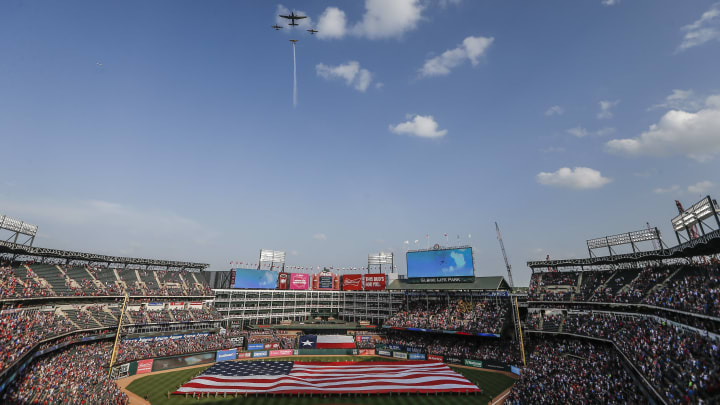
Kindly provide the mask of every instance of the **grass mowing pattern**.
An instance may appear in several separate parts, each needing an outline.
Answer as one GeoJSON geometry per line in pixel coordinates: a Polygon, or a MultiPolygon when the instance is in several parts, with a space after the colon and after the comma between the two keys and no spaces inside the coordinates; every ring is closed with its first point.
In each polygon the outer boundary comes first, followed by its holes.
{"type": "MultiPolygon", "coordinates": [[[[344,397],[333,396],[326,398],[321,398],[317,396],[300,398],[278,397],[257,397],[249,396],[245,398],[229,396],[223,399],[221,394],[216,398],[190,399],[180,395],[172,395],[167,399],[167,391],[172,392],[198,374],[210,366],[202,366],[196,368],[142,377],[129,384],[128,390],[144,398],[147,393],[152,405],[179,404],[222,404],[239,403],[251,405],[301,405],[324,404],[423,405],[428,405],[454,403],[452,405],[486,404],[493,398],[509,387],[514,383],[513,379],[502,374],[472,369],[452,368],[483,389],[483,395],[433,394],[427,396],[423,394],[400,395],[374,394],[370,396],[344,397]]],[[[354,361],[388,361],[388,358],[348,356],[333,356],[335,357],[275,358],[271,360],[310,361],[325,361],[330,362],[356,360],[354,361]]]]}

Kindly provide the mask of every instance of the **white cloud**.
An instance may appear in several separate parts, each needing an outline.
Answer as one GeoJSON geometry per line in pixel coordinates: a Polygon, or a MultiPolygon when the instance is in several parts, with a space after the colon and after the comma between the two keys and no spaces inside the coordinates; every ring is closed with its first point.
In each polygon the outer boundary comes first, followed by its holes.
{"type": "Polygon", "coordinates": [[[712,5],[709,10],[703,13],[701,17],[691,24],[685,26],[681,29],[686,32],[682,41],[677,50],[679,52],[686,50],[693,47],[701,45],[714,40],[720,40],[720,2],[712,5]]]}
{"type": "Polygon", "coordinates": [[[540,152],[545,153],[554,153],[565,152],[566,150],[566,148],[562,147],[555,147],[551,146],[546,148],[540,149],[540,152]]]}
{"type": "Polygon", "coordinates": [[[329,66],[321,63],[315,66],[317,75],[329,80],[337,78],[344,79],[347,85],[352,87],[361,92],[365,92],[372,81],[372,74],[367,69],[361,68],[359,62],[355,61],[350,61],[345,64],[334,66],[329,66]]]}
{"type": "Polygon", "coordinates": [[[611,6],[619,4],[621,0],[602,0],[602,5],[607,6],[611,6]]]}
{"type": "Polygon", "coordinates": [[[551,186],[575,189],[591,189],[600,188],[613,180],[602,176],[600,171],[585,167],[576,167],[572,169],[565,167],[553,172],[542,172],[537,175],[537,181],[541,184],[551,186]]]}
{"type": "Polygon", "coordinates": [[[568,133],[574,136],[581,138],[586,136],[590,133],[584,128],[580,126],[577,127],[571,128],[566,131],[568,133]]]}
{"type": "Polygon", "coordinates": [[[321,241],[327,240],[327,235],[323,233],[318,233],[314,235],[313,234],[313,238],[317,240],[323,240],[321,241]]]}
{"type": "Polygon", "coordinates": [[[696,96],[693,90],[688,90],[674,89],[670,95],[665,98],[665,102],[651,106],[648,110],[661,109],[659,108],[676,109],[680,109],[688,111],[696,111],[703,107],[702,100],[696,96]]]}
{"type": "Polygon", "coordinates": [[[582,126],[578,126],[573,128],[566,130],[567,133],[580,138],[585,137],[590,135],[597,136],[604,136],[609,135],[615,133],[615,128],[611,127],[605,127],[600,129],[596,131],[589,131],[582,126]]]}
{"type": "Polygon", "coordinates": [[[438,130],[438,125],[432,116],[427,116],[415,115],[411,120],[395,125],[396,126],[390,125],[389,130],[394,133],[402,135],[408,135],[426,138],[437,138],[445,136],[448,131],[446,130],[438,130]]]}
{"type": "Polygon", "coordinates": [[[705,108],[693,113],[680,110],[670,110],[663,115],[658,123],[650,126],[648,131],[642,133],[639,137],[633,138],[611,140],[606,145],[609,151],[634,156],[646,155],[657,156],[684,155],[700,162],[708,161],[720,152],[720,94],[706,98],[705,108]]]}
{"type": "Polygon", "coordinates": [[[312,18],[305,12],[300,10],[292,10],[297,15],[308,16],[304,19],[295,20],[298,26],[289,26],[290,20],[282,18],[278,15],[286,15],[290,14],[291,10],[281,4],[278,4],[275,15],[275,24],[285,27],[281,31],[288,33],[292,33],[296,30],[304,30],[312,28],[313,26],[312,18]]]}
{"type": "Polygon", "coordinates": [[[552,106],[546,110],[545,115],[548,116],[559,115],[563,115],[565,111],[564,108],[558,105],[554,105],[552,106]]]}
{"type": "Polygon", "coordinates": [[[422,17],[423,5],[420,0],[365,0],[365,12],[360,21],[354,24],[348,24],[345,12],[336,7],[328,7],[319,18],[318,29],[318,37],[325,39],[340,39],[349,34],[358,37],[372,39],[399,38],[405,33],[415,29],[422,17]]]}
{"type": "Polygon", "coordinates": [[[343,11],[335,7],[329,7],[320,15],[317,27],[318,32],[317,34],[319,38],[326,39],[336,39],[344,37],[347,31],[346,26],[346,15],[343,11]]]}
{"type": "Polygon", "coordinates": [[[710,181],[705,180],[689,186],[685,189],[684,189],[678,185],[673,185],[669,187],[662,187],[654,189],[653,192],[659,194],[665,194],[670,193],[677,194],[681,194],[685,192],[693,194],[706,194],[714,188],[714,183],[710,181]]]}
{"type": "Polygon", "coordinates": [[[599,101],[600,109],[597,115],[597,119],[607,119],[612,118],[613,114],[612,109],[619,103],[619,100],[614,101],[599,101]]]}
{"type": "Polygon", "coordinates": [[[479,37],[469,36],[463,40],[463,42],[454,49],[447,50],[440,55],[426,61],[420,71],[420,75],[424,77],[445,75],[449,74],[452,69],[460,65],[469,59],[474,67],[478,65],[481,57],[485,54],[490,46],[494,42],[494,37],[479,37]]]}
{"type": "Polygon", "coordinates": [[[705,180],[707,181],[702,181],[697,183],[693,185],[688,186],[688,191],[689,193],[698,194],[707,194],[714,186],[714,184],[710,181],[705,180]]]}
{"type": "Polygon", "coordinates": [[[676,193],[681,192],[681,187],[677,185],[672,185],[672,186],[664,188],[657,188],[653,190],[654,193],[659,194],[676,193]]]}
{"type": "Polygon", "coordinates": [[[352,32],[356,35],[372,39],[378,39],[396,37],[402,36],[406,32],[415,29],[420,19],[424,7],[419,0],[396,0],[392,1],[382,0],[366,0],[365,5],[366,11],[361,21],[352,28],[352,32]]]}

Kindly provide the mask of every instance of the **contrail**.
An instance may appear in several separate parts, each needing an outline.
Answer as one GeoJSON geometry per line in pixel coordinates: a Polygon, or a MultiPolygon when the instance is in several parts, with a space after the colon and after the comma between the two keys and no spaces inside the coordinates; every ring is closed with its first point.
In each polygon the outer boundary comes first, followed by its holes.
{"type": "Polygon", "coordinates": [[[296,66],[295,46],[295,42],[293,42],[293,107],[296,107],[297,103],[297,85],[296,66]]]}

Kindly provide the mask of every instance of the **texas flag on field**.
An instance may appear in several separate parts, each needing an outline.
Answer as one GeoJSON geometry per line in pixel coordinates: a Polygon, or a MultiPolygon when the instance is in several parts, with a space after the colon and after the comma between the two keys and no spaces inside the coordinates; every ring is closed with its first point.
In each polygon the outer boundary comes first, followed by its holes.
{"type": "Polygon", "coordinates": [[[343,335],[304,335],[299,338],[299,342],[298,349],[354,349],[355,347],[353,336],[343,335]]]}

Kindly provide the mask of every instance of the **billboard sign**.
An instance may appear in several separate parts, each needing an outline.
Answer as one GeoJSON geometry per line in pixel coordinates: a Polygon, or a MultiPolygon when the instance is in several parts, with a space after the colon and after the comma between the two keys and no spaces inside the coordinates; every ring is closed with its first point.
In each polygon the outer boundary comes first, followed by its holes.
{"type": "Polygon", "coordinates": [[[384,290],[386,286],[386,278],[385,274],[364,274],[364,288],[366,291],[377,290],[384,290]]]}
{"type": "Polygon", "coordinates": [[[427,358],[428,360],[437,361],[443,362],[443,356],[433,355],[428,355],[427,358]]]}
{"type": "Polygon", "coordinates": [[[410,360],[425,360],[425,356],[424,354],[416,353],[410,353],[409,352],[408,357],[410,360]]]}
{"type": "Polygon", "coordinates": [[[293,350],[291,349],[284,349],[280,350],[273,350],[269,351],[269,357],[289,356],[293,356],[293,350]]]}
{"type": "Polygon", "coordinates": [[[278,272],[266,270],[244,269],[235,269],[235,281],[232,288],[255,289],[274,289],[277,287],[278,277],[278,272]]]}
{"type": "Polygon", "coordinates": [[[136,374],[139,374],[148,373],[152,371],[153,361],[153,359],[149,359],[145,360],[141,360],[137,362],[137,370],[136,374]]]}
{"type": "Polygon", "coordinates": [[[364,356],[369,355],[373,355],[375,354],[375,350],[373,349],[360,349],[359,351],[359,355],[364,356]]]}
{"type": "Polygon", "coordinates": [[[409,279],[416,278],[448,278],[452,279],[470,277],[474,277],[474,268],[472,250],[471,246],[462,248],[440,249],[407,252],[407,275],[409,279]]]}
{"type": "Polygon", "coordinates": [[[479,368],[483,368],[483,362],[481,361],[468,359],[464,359],[464,363],[467,367],[468,366],[479,368]]]}
{"type": "Polygon", "coordinates": [[[257,343],[255,344],[248,344],[248,350],[250,351],[257,350],[261,350],[265,349],[265,345],[262,343],[257,343]]]}
{"type": "Polygon", "coordinates": [[[305,290],[309,289],[310,279],[308,274],[300,273],[291,273],[289,286],[291,290],[305,290]]]}
{"type": "Polygon", "coordinates": [[[255,358],[264,357],[268,357],[268,351],[255,351],[253,352],[252,353],[252,357],[255,358]]]}
{"type": "Polygon", "coordinates": [[[398,352],[396,351],[392,353],[394,358],[406,359],[408,358],[408,354],[404,352],[398,352]]]}
{"type": "Polygon", "coordinates": [[[284,272],[280,272],[278,275],[278,279],[277,286],[278,289],[285,290],[289,289],[289,280],[290,276],[289,274],[284,272]]]}
{"type": "Polygon", "coordinates": [[[348,274],[342,276],[342,289],[346,291],[357,291],[362,290],[362,274],[348,274]]]}
{"type": "Polygon", "coordinates": [[[233,349],[229,350],[221,350],[217,351],[216,356],[216,361],[218,361],[233,360],[237,358],[237,350],[233,349]]]}
{"type": "Polygon", "coordinates": [[[376,349],[377,354],[383,356],[390,356],[393,354],[390,351],[386,350],[382,350],[378,349],[377,351],[376,349]]]}

